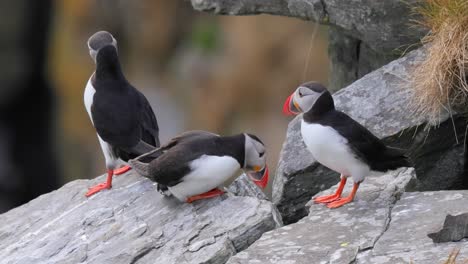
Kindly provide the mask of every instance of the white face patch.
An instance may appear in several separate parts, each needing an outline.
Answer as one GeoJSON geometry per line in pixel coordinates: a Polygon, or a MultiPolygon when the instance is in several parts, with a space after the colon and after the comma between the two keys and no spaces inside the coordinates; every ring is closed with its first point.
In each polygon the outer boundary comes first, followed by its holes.
{"type": "Polygon", "coordinates": [[[249,171],[256,170],[260,170],[264,168],[266,163],[266,157],[265,148],[263,144],[252,138],[247,134],[243,134],[245,135],[245,152],[244,169],[248,170],[249,171]]]}
{"type": "Polygon", "coordinates": [[[299,110],[304,113],[309,111],[313,106],[322,93],[319,93],[312,90],[306,87],[299,86],[296,90],[293,97],[294,102],[301,108],[297,110],[299,110]]]}

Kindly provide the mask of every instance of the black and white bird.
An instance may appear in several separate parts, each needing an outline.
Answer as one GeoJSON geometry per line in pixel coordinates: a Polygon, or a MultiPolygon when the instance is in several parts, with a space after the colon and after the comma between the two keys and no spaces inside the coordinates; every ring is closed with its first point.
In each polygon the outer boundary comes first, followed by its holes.
{"type": "Polygon", "coordinates": [[[159,130],[156,118],[152,109],[145,96],[130,84],[126,79],[121,68],[117,51],[117,42],[111,34],[105,31],[100,31],[89,37],[88,43],[89,53],[96,65],[96,69],[87,83],[84,94],[84,101],[86,109],[95,128],[105,159],[108,174],[106,182],[93,187],[85,195],[90,196],[102,190],[111,188],[113,175],[122,174],[130,169],[127,165],[119,169],[118,166],[131,159],[153,150],[160,145],[158,137],[159,130]]]}
{"type": "Polygon", "coordinates": [[[232,136],[221,136],[205,131],[190,131],[173,138],[170,142],[158,149],[129,161],[132,168],[140,174],[158,183],[158,190],[167,196],[174,195],[178,200],[191,203],[196,200],[218,196],[224,193],[219,187],[237,173],[241,169],[245,170],[247,174],[259,187],[264,188],[268,181],[268,169],[266,165],[265,147],[258,137],[245,133],[232,136]],[[148,155],[157,156],[154,160],[148,163],[140,161],[148,155]]]}
{"type": "Polygon", "coordinates": [[[288,115],[296,115],[304,112],[301,124],[301,132],[303,140],[308,149],[317,161],[328,168],[341,174],[341,180],[336,194],[313,198],[316,203],[327,203],[328,208],[336,208],[352,201],[361,182],[373,171],[383,172],[401,167],[409,167],[410,163],[407,157],[399,150],[388,147],[379,139],[364,127],[344,113],[336,110],[333,99],[329,91],[322,85],[316,82],[310,82],[300,85],[287,99],[283,107],[283,112],[288,115]],[[341,197],[343,189],[349,176],[353,178],[354,184],[351,194],[346,197],[341,197]]]}

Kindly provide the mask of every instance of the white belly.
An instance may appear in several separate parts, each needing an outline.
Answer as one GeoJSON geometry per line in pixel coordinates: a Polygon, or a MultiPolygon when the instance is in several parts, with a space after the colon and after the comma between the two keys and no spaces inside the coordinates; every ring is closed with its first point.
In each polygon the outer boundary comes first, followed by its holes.
{"type": "Polygon", "coordinates": [[[234,158],[227,156],[212,156],[204,155],[191,163],[192,172],[185,176],[182,182],[174,186],[168,188],[173,195],[181,201],[185,201],[189,197],[209,191],[220,186],[235,174],[240,169],[240,165],[234,158]]]}
{"type": "Polygon", "coordinates": [[[316,160],[323,165],[333,170],[346,176],[352,176],[355,181],[362,181],[370,172],[369,166],[367,165],[355,156],[347,144],[348,143],[347,139],[341,136],[340,134],[330,127],[317,124],[309,124],[302,120],[301,129],[301,133],[304,141],[307,147],[316,160]]]}

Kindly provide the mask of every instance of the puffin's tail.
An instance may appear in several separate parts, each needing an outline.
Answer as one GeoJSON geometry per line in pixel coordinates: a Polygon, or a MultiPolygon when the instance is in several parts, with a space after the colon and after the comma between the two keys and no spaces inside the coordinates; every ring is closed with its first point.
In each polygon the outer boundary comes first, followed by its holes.
{"type": "Polygon", "coordinates": [[[159,157],[162,153],[162,152],[161,148],[158,148],[137,157],[128,161],[129,165],[139,174],[144,177],[151,179],[152,179],[152,177],[150,171],[150,162],[155,159],[159,157]]]}
{"type": "Polygon", "coordinates": [[[394,170],[401,167],[413,167],[413,165],[410,159],[402,150],[394,148],[388,147],[387,148],[383,156],[384,158],[385,159],[380,162],[379,163],[379,169],[383,171],[388,170],[394,170]]]}
{"type": "Polygon", "coordinates": [[[135,170],[136,172],[142,176],[150,179],[152,178],[149,169],[149,163],[145,163],[138,160],[138,158],[130,160],[128,162],[131,168],[135,170]]]}

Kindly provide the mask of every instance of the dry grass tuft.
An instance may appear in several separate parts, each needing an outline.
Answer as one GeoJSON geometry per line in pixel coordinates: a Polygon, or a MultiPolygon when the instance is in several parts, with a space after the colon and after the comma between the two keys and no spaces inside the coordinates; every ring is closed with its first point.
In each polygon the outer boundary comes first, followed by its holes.
{"type": "Polygon", "coordinates": [[[449,255],[448,258],[443,264],[464,264],[468,263],[468,261],[467,260],[457,261],[458,256],[459,258],[460,249],[455,248],[449,255]]]}
{"type": "Polygon", "coordinates": [[[468,64],[468,0],[422,0],[420,4],[413,8],[420,18],[415,22],[419,25],[428,28],[430,32],[427,36],[423,38],[423,43],[429,44],[427,57],[415,70],[413,74],[415,94],[413,101],[416,112],[427,116],[432,123],[438,123],[442,113],[447,111],[451,112],[452,108],[460,109],[464,111],[468,110],[468,86],[467,82],[468,64]]]}

